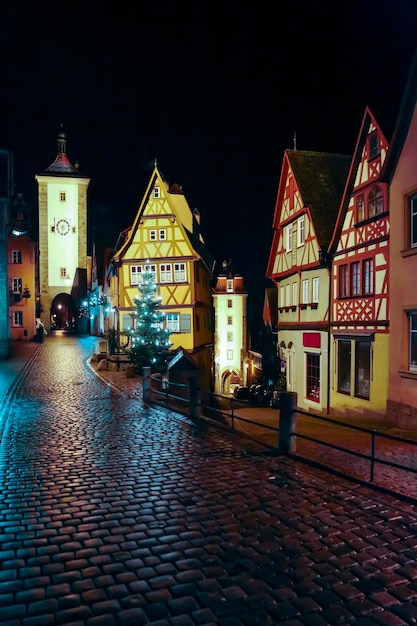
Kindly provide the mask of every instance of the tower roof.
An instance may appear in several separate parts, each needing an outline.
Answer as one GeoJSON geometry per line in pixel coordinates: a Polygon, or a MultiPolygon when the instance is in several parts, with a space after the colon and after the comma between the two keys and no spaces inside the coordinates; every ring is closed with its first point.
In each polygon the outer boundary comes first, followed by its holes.
{"type": "Polygon", "coordinates": [[[61,123],[57,139],[57,155],[55,159],[43,173],[45,174],[61,176],[66,175],[80,177],[85,177],[79,172],[78,162],[74,166],[69,159],[67,153],[67,142],[66,135],[63,129],[63,124],[61,123]]]}

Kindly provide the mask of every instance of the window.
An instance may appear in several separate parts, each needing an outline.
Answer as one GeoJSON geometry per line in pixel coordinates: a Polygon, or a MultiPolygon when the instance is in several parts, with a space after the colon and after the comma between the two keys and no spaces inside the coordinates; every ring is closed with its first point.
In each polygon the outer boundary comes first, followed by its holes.
{"type": "Polygon", "coordinates": [[[363,295],[372,295],[374,292],[374,263],[373,259],[368,259],[364,260],[363,265],[363,295]]]}
{"type": "Polygon", "coordinates": [[[66,200],[66,192],[61,191],[59,195],[59,196],[61,202],[65,202],[66,200]]]}
{"type": "Polygon", "coordinates": [[[308,304],[309,302],[309,280],[307,279],[302,281],[302,303],[304,304],[308,304]]]}
{"type": "Polygon", "coordinates": [[[138,265],[135,265],[130,267],[130,284],[133,285],[137,285],[143,282],[142,275],[142,267],[138,265]]]}
{"type": "Polygon", "coordinates": [[[338,284],[339,290],[339,298],[344,298],[349,296],[348,287],[348,266],[349,265],[346,264],[339,266],[338,284]]]}
{"type": "Polygon", "coordinates": [[[228,308],[232,308],[233,306],[232,299],[228,299],[227,302],[227,306],[228,308]]]}
{"type": "Polygon", "coordinates": [[[347,340],[338,340],[338,381],[337,388],[338,392],[350,395],[351,383],[351,341],[347,340]]]}
{"type": "Polygon", "coordinates": [[[338,297],[341,298],[365,296],[370,296],[374,295],[374,258],[369,258],[362,261],[351,262],[350,267],[346,264],[339,266],[338,273],[338,297]]]}
{"type": "Polygon", "coordinates": [[[191,314],[181,314],[180,317],[180,332],[185,333],[190,333],[191,331],[191,314]]]}
{"type": "Polygon", "coordinates": [[[187,278],[186,277],[186,267],[185,263],[175,263],[174,266],[174,281],[177,282],[186,282],[187,278]]]}
{"type": "Polygon", "coordinates": [[[144,271],[150,273],[152,273],[152,280],[155,281],[156,281],[156,265],[154,264],[146,264],[144,267],[144,271]]]}
{"type": "Polygon", "coordinates": [[[227,319],[227,324],[229,325],[233,325],[233,318],[232,316],[228,316],[227,319]]]}
{"type": "Polygon", "coordinates": [[[67,269],[63,267],[61,267],[60,270],[60,278],[62,279],[66,279],[68,276],[67,269]]]}
{"type": "Polygon", "coordinates": [[[293,306],[297,306],[298,304],[298,285],[295,281],[292,286],[292,300],[293,306]]]}
{"type": "Polygon", "coordinates": [[[153,190],[153,197],[156,199],[160,198],[160,188],[157,186],[155,186],[153,190]]]}
{"type": "Polygon", "coordinates": [[[227,360],[233,360],[233,350],[229,349],[228,351],[227,349],[227,360]]]}
{"type": "Polygon", "coordinates": [[[320,403],[320,354],[316,353],[307,353],[306,356],[307,361],[306,366],[306,374],[307,378],[306,383],[306,395],[307,399],[316,402],[320,403]]]}
{"type": "Polygon", "coordinates": [[[151,229],[149,232],[149,240],[152,241],[156,241],[156,231],[155,229],[151,229]]]}
{"type": "Polygon", "coordinates": [[[319,302],[320,288],[320,279],[321,278],[317,277],[313,279],[312,283],[313,291],[312,303],[317,303],[319,302]]]}
{"type": "Polygon", "coordinates": [[[227,279],[227,284],[226,286],[227,292],[233,292],[233,279],[227,279]]]}
{"type": "Polygon", "coordinates": [[[369,400],[370,394],[370,374],[371,352],[371,345],[369,342],[361,341],[355,341],[355,397],[357,397],[369,400]]]}
{"type": "Polygon", "coordinates": [[[287,284],[285,287],[285,296],[286,306],[289,306],[291,301],[290,296],[290,288],[291,288],[290,284],[287,284]]]}
{"type": "Polygon", "coordinates": [[[372,217],[381,213],[382,213],[384,208],[383,203],[383,195],[381,187],[376,184],[371,190],[368,197],[368,217],[372,217]]]}
{"type": "Polygon", "coordinates": [[[299,218],[298,223],[298,232],[297,230],[298,235],[298,239],[297,243],[299,247],[303,245],[304,245],[305,239],[305,217],[304,215],[299,218]]]}
{"type": "Polygon", "coordinates": [[[286,250],[287,252],[292,251],[292,246],[293,234],[292,236],[293,230],[293,225],[292,223],[285,227],[285,242],[286,250]]]}
{"type": "Polygon", "coordinates": [[[417,193],[410,197],[410,234],[409,247],[417,247],[417,193]]]}
{"type": "Polygon", "coordinates": [[[159,240],[161,241],[165,241],[166,239],[166,230],[164,229],[159,229],[159,240]]]}
{"type": "Polygon", "coordinates": [[[166,328],[171,332],[178,332],[179,330],[179,319],[180,317],[178,313],[168,313],[165,318],[166,328]]]}
{"type": "Polygon", "coordinates": [[[338,350],[337,355],[338,370],[337,387],[338,392],[351,396],[368,400],[370,399],[371,364],[372,350],[372,339],[351,339],[347,338],[338,340],[337,345],[338,350]],[[352,370],[353,372],[354,387],[352,390],[352,370]]]}
{"type": "Polygon", "coordinates": [[[351,264],[351,290],[350,295],[354,297],[360,295],[361,291],[361,279],[360,266],[360,262],[355,262],[351,264]]]}
{"type": "Polygon", "coordinates": [[[356,197],[356,221],[359,222],[364,220],[365,218],[365,208],[364,197],[362,194],[356,197]]]}
{"type": "Polygon", "coordinates": [[[14,311],[13,314],[12,322],[14,327],[22,327],[23,325],[23,312],[21,311],[14,311]]]}
{"type": "Polygon", "coordinates": [[[371,133],[368,138],[368,146],[369,160],[375,159],[378,155],[379,154],[378,139],[378,135],[376,131],[372,133],[371,133]]]}
{"type": "Polygon", "coordinates": [[[22,293],[22,278],[13,278],[12,281],[12,289],[13,293],[22,293]]]}
{"type": "Polygon", "coordinates": [[[160,265],[160,281],[161,283],[165,283],[172,282],[172,266],[173,265],[164,263],[160,265]]]}
{"type": "Polygon", "coordinates": [[[282,286],[280,287],[279,298],[279,307],[281,308],[285,307],[285,291],[284,286],[282,286]]]}
{"type": "Polygon", "coordinates": [[[233,342],[233,332],[227,332],[227,342],[233,342]]]}
{"type": "Polygon", "coordinates": [[[12,263],[15,264],[21,264],[22,262],[22,254],[20,250],[13,250],[12,253],[12,263]]]}
{"type": "Polygon", "coordinates": [[[413,311],[408,313],[409,323],[409,369],[412,371],[417,371],[417,311],[413,311]]]}

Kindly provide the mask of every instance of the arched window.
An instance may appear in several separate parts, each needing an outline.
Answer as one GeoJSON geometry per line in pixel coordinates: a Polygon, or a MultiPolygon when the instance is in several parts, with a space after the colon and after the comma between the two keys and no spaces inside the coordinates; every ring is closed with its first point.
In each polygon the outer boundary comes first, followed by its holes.
{"type": "Polygon", "coordinates": [[[368,197],[368,217],[372,217],[383,212],[384,208],[383,197],[383,193],[381,187],[376,184],[371,190],[368,197]]]}

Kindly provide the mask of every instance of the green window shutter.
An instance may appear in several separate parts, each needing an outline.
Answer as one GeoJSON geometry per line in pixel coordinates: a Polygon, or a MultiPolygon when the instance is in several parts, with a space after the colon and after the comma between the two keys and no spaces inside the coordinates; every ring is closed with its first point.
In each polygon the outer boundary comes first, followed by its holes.
{"type": "Polygon", "coordinates": [[[180,317],[180,322],[179,326],[180,332],[189,333],[191,332],[191,314],[181,314],[180,317]]]}

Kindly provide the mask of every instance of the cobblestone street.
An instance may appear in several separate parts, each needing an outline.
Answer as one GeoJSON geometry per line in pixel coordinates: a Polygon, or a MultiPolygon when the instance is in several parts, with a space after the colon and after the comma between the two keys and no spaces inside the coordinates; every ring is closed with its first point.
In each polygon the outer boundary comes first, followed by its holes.
{"type": "Polygon", "coordinates": [[[155,406],[145,406],[140,398],[121,393],[95,376],[85,363],[94,349],[93,337],[48,336],[25,366],[4,401],[1,411],[0,484],[0,623],[7,626],[46,626],[54,624],[98,626],[136,625],[170,626],[335,625],[339,624],[408,626],[417,622],[417,506],[274,454],[255,442],[155,406]]]}

